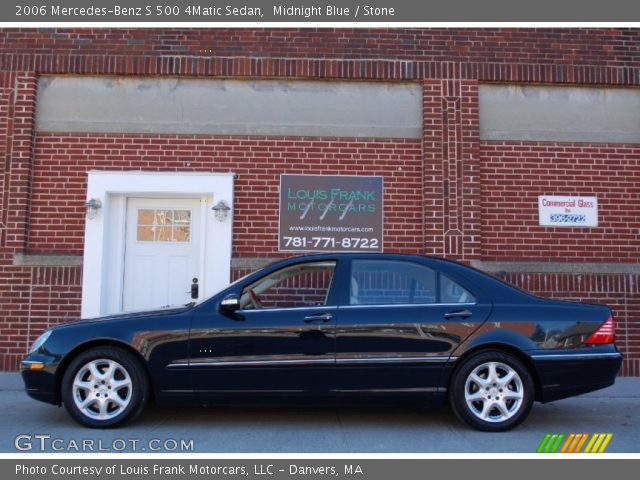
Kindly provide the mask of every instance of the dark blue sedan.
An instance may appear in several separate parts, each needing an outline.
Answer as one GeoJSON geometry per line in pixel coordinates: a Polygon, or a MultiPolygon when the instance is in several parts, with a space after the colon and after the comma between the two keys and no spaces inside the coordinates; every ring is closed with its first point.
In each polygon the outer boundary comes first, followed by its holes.
{"type": "Polygon", "coordinates": [[[317,403],[362,399],[409,399],[426,404],[449,401],[458,417],[474,428],[490,431],[508,430],[526,419],[534,400],[547,402],[599,389],[613,384],[623,358],[614,343],[614,321],[609,307],[538,298],[469,267],[447,260],[422,256],[387,254],[323,254],[286,259],[253,273],[199,304],[153,311],[129,313],[59,325],[40,335],[21,364],[28,395],[59,406],[63,404],[71,417],[87,427],[113,427],[136,417],[150,399],[159,404],[211,404],[260,402],[276,398],[280,401],[300,399],[317,403]]]}

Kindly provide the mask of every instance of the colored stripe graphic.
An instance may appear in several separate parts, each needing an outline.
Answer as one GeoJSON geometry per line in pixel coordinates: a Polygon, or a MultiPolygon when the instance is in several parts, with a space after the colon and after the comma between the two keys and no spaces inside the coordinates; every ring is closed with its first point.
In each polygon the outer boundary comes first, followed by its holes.
{"type": "Polygon", "coordinates": [[[610,433],[595,433],[592,437],[586,447],[584,453],[603,453],[608,445],[613,435],[610,433]]]}
{"type": "Polygon", "coordinates": [[[539,446],[536,453],[555,453],[558,449],[561,443],[565,436],[565,434],[557,434],[546,434],[539,446]]]}
{"type": "Polygon", "coordinates": [[[570,433],[560,452],[561,453],[579,453],[590,434],[584,433],[570,433]]]}
{"type": "Polygon", "coordinates": [[[548,433],[543,438],[537,449],[537,453],[604,453],[613,436],[613,433],[596,433],[592,434],[584,433],[571,433],[567,435],[560,433],[548,433]],[[583,449],[586,442],[586,447],[583,449]]]}

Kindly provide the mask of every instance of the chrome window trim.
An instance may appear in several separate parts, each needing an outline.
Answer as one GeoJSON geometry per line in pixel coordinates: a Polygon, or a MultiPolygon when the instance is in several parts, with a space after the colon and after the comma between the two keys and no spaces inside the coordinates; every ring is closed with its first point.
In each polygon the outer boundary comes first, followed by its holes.
{"type": "Polygon", "coordinates": [[[473,306],[477,305],[477,301],[473,303],[420,303],[410,304],[406,303],[390,304],[354,304],[340,305],[339,307],[340,309],[369,308],[373,307],[380,308],[391,308],[426,307],[456,307],[473,306]]]}
{"type": "Polygon", "coordinates": [[[254,309],[240,309],[236,310],[236,313],[241,313],[245,314],[251,312],[277,312],[282,311],[307,310],[335,309],[339,307],[336,305],[308,305],[310,306],[287,307],[262,308],[254,309]]]}
{"type": "Polygon", "coordinates": [[[478,305],[477,303],[430,303],[428,304],[362,304],[328,305],[316,305],[293,307],[280,307],[256,309],[240,309],[236,311],[237,313],[258,312],[269,312],[288,311],[306,309],[313,309],[317,310],[328,309],[355,309],[376,307],[377,308],[399,308],[422,307],[468,307],[478,305]]]}

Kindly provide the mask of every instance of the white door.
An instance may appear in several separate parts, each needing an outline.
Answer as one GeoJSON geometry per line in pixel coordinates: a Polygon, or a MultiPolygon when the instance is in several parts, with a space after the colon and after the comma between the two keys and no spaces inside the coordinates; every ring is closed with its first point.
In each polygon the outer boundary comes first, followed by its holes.
{"type": "Polygon", "coordinates": [[[127,202],[123,297],[122,307],[124,311],[136,310],[183,304],[192,301],[191,288],[194,279],[198,281],[200,262],[200,232],[201,224],[199,199],[159,199],[129,198],[127,202]]]}

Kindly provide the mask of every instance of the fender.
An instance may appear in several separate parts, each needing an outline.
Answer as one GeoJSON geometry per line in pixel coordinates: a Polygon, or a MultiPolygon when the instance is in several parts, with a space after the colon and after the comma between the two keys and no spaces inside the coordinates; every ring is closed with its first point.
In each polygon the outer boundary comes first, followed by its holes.
{"type": "Polygon", "coordinates": [[[536,349],[536,344],[530,337],[530,332],[534,327],[533,322],[517,322],[516,326],[512,321],[507,327],[501,322],[493,322],[489,321],[484,323],[481,327],[471,334],[452,354],[452,356],[461,357],[465,355],[468,351],[484,346],[493,346],[502,345],[524,352],[536,349]],[[513,330],[521,330],[521,333],[513,330]]]}

